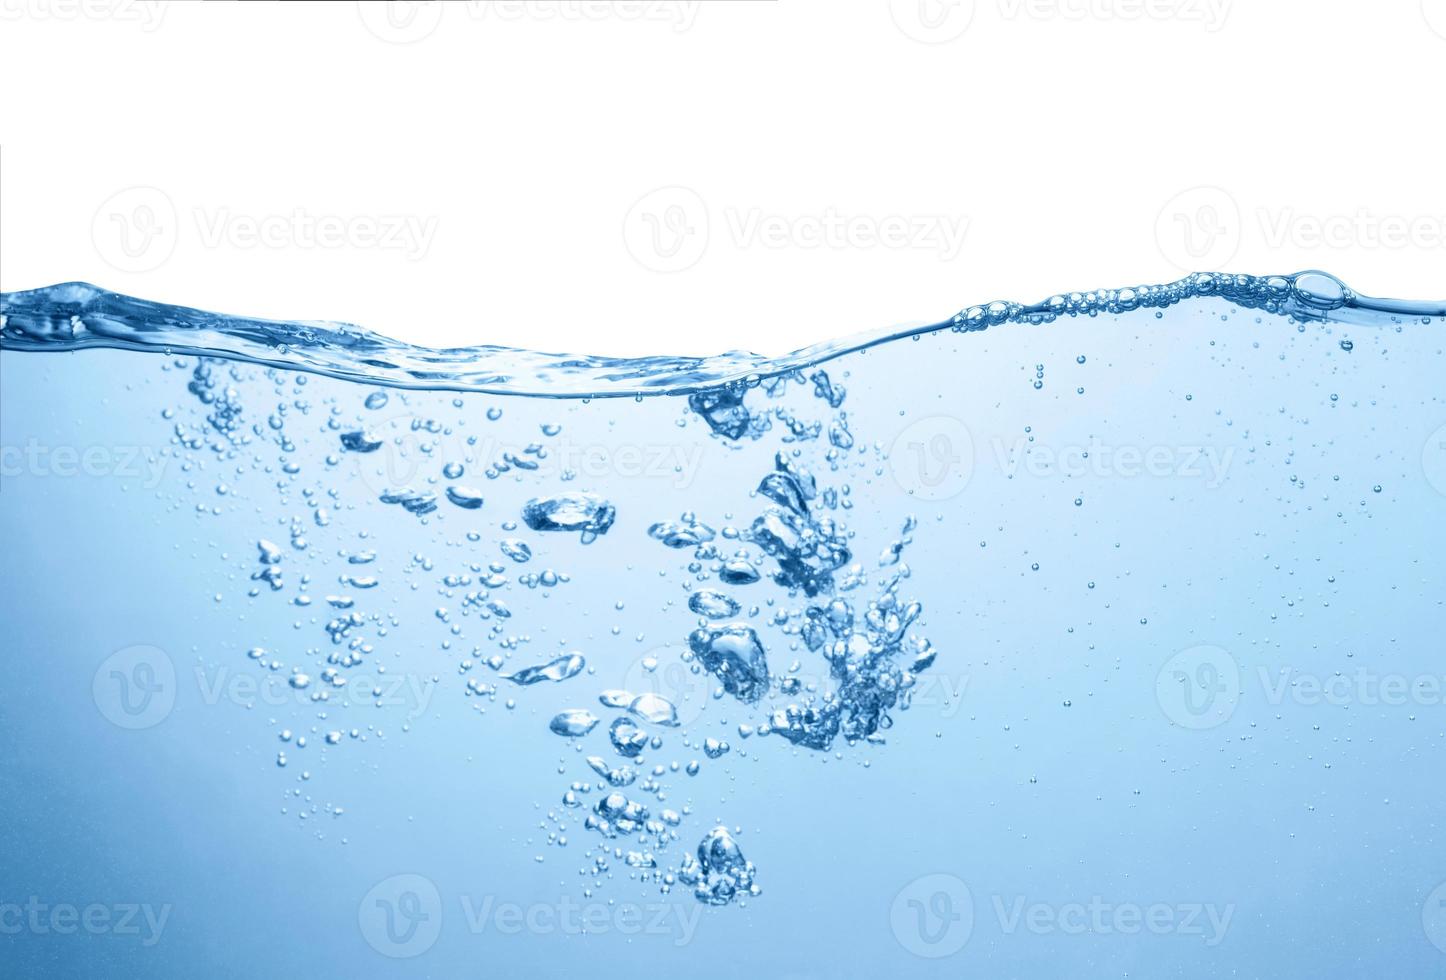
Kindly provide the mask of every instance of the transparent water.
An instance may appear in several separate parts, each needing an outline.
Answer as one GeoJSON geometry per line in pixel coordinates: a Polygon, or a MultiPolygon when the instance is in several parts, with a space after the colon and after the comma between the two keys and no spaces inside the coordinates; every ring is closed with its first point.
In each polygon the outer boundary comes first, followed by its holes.
{"type": "Polygon", "coordinates": [[[973,308],[938,326],[829,345],[772,362],[749,355],[623,361],[496,350],[420,351],[336,325],[266,324],[152,304],[74,284],[5,296],[0,336],[0,525],[6,547],[0,617],[10,666],[0,719],[0,962],[5,976],[617,976],[1427,976],[1446,966],[1446,780],[1445,621],[1446,408],[1440,304],[1371,301],[1314,272],[1297,277],[1222,277],[973,308]]]}

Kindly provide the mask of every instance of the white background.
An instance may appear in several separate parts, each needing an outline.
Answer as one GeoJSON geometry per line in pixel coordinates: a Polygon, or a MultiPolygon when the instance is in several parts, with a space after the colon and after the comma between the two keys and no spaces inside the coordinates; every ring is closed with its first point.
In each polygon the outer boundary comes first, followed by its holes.
{"type": "Polygon", "coordinates": [[[439,345],[493,343],[590,353],[711,353],[741,347],[772,354],[843,335],[941,319],[975,302],[1177,278],[1187,268],[1269,273],[1324,267],[1367,294],[1446,298],[1446,181],[1441,99],[1446,83],[1446,0],[713,0],[679,2],[279,3],[0,0],[0,141],[0,288],[13,290],[78,279],[149,298],[248,315],[351,321],[412,342],[439,345]]]}

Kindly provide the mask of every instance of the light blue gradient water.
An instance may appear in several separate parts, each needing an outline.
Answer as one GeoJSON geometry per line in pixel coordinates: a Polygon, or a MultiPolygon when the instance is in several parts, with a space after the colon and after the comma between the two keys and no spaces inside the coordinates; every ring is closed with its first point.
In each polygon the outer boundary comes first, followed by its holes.
{"type": "MultiPolygon", "coordinates": [[[[981,334],[964,319],[845,353],[821,365],[844,399],[819,398],[809,355],[744,395],[755,433],[718,435],[686,397],[733,377],[774,373],[758,358],[657,367],[664,395],[590,400],[539,395],[633,392],[646,367],[572,361],[572,369],[480,371],[531,394],[393,388],[263,365],[219,322],[239,360],[103,349],[36,354],[30,293],[8,295],[0,370],[0,529],[6,546],[0,615],[8,666],[0,732],[0,976],[710,976],[1271,977],[1434,976],[1446,968],[1446,780],[1446,607],[1446,390],[1438,309],[1353,303],[1321,276],[1269,296],[1266,279],[1229,298],[1197,287],[1135,310],[1081,297],[1083,315],[1047,317],[1004,306],[981,334]],[[905,631],[936,651],[875,737],[818,750],[755,731],[786,705],[841,684],[798,630],[809,609],[848,600],[857,626],[894,577],[898,598],[923,607],[905,631]],[[742,534],[775,503],[756,491],[780,454],[818,482],[808,513],[836,521],[852,555],[817,596],[772,579],[780,564],[742,534]],[[608,689],[658,693],[677,704],[679,727],[652,725],[627,797],[647,806],[658,830],[607,838],[584,821],[610,790],[584,760],[629,763],[609,742],[608,689]],[[772,689],[754,705],[733,696],[691,656],[689,595],[703,588],[729,594],[766,649],[772,689]],[[667,877],[720,825],[755,867],[759,895],[712,907],[667,877]],[[580,490],[607,500],[617,518],[595,541],[523,523],[528,500],[580,490]],[[719,534],[699,556],[650,537],[650,526],[689,515],[719,534]],[[565,680],[518,686],[505,675],[577,651],[587,667],[565,680]],[[718,565],[743,548],[765,576],[753,585],[720,584],[718,565]],[[601,723],[577,740],[548,730],[564,709],[588,709],[601,723]],[[437,509],[419,515],[381,497],[434,493],[437,509]],[[346,451],[347,432],[376,436],[376,452],[346,451]],[[449,501],[448,486],[480,492],[477,510],[449,501]],[[327,626],[355,611],[359,620],[334,643],[327,626]],[[486,470],[510,454],[538,469],[486,470]],[[529,545],[525,563],[503,552],[506,538],[529,545]]],[[[307,361],[360,368],[323,341],[307,361]]],[[[391,350],[382,381],[416,367],[391,350]]],[[[79,315],[52,296],[51,324],[79,315]]]]}

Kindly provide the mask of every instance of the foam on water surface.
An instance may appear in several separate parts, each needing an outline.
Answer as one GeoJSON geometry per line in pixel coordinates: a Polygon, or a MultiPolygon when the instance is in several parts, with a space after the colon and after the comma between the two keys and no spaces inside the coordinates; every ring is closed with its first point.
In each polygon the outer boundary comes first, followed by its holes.
{"type": "MultiPolygon", "coordinates": [[[[1446,303],[1385,300],[1359,295],[1333,276],[1315,271],[1286,276],[1255,276],[1199,273],[1173,283],[1058,294],[1036,303],[996,302],[967,308],[934,325],[823,343],[776,359],[743,352],[628,358],[548,353],[492,346],[439,349],[414,347],[347,324],[261,320],[213,313],[139,299],[77,282],[0,295],[0,349],[68,351],[93,347],[153,350],[224,357],[386,386],[560,397],[612,397],[642,394],[700,394],[694,403],[715,428],[737,438],[737,418],[728,412],[734,393],[728,386],[803,369],[883,343],[941,330],[976,331],[1011,322],[1046,323],[1056,319],[1167,308],[1192,299],[1217,297],[1242,307],[1313,321],[1370,322],[1384,316],[1417,317],[1446,315],[1446,303]]],[[[834,398],[825,381],[820,397],[834,398]]]]}

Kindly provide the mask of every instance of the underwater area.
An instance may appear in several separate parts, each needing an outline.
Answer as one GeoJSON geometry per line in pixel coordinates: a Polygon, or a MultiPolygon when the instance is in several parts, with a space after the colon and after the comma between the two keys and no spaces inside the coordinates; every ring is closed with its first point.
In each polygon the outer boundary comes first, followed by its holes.
{"type": "Polygon", "coordinates": [[[4,295],[0,332],[0,632],[9,666],[0,727],[0,976],[392,976],[985,977],[1427,977],[1446,969],[1446,393],[1442,303],[1371,300],[1322,272],[1293,276],[1196,275],[1176,283],[971,307],[940,323],[768,359],[744,353],[628,360],[501,350],[424,351],[335,324],[268,323],[167,306],[72,283],[4,295]]]}

